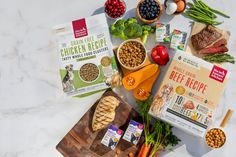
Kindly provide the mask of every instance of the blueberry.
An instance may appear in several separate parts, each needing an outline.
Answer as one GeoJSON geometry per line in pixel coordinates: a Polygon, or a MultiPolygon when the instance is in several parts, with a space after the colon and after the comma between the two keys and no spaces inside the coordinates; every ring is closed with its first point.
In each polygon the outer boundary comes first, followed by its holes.
{"type": "Polygon", "coordinates": [[[144,2],[143,5],[146,6],[147,6],[149,2],[144,2]]]}
{"type": "Polygon", "coordinates": [[[141,11],[142,9],[142,11],[146,9],[146,7],[145,6],[141,6],[140,9],[141,11]]]}

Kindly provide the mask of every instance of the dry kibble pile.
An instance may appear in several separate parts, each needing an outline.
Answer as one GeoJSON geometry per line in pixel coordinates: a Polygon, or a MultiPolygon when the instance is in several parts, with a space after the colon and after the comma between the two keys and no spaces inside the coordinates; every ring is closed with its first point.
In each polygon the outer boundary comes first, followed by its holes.
{"type": "Polygon", "coordinates": [[[206,142],[210,147],[214,148],[218,148],[220,147],[225,143],[226,139],[225,133],[220,129],[216,128],[212,129],[207,132],[205,139],[206,137],[206,142]]]}
{"type": "Polygon", "coordinates": [[[80,77],[85,81],[89,81],[89,82],[93,81],[97,78],[99,74],[99,70],[97,66],[95,64],[89,63],[87,63],[83,65],[80,69],[80,77]]]}
{"type": "Polygon", "coordinates": [[[144,62],[146,55],[145,49],[144,49],[143,45],[138,42],[132,41],[126,43],[120,48],[119,53],[119,58],[121,62],[121,63],[128,67],[136,67],[140,65],[144,62]]]}

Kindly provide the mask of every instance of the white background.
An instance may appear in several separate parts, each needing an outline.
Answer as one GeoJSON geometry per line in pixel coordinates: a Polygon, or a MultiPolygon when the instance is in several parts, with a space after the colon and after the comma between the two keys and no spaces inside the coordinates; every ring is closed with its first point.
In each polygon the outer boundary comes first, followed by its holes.
{"type": "MultiPolygon", "coordinates": [[[[60,81],[58,69],[57,46],[54,35],[51,29],[54,25],[67,22],[101,12],[105,0],[21,0],[0,0],[0,86],[0,157],[62,157],[55,148],[56,145],[90,107],[101,94],[97,94],[83,99],[65,98],[62,94],[62,89],[60,81]]],[[[235,144],[236,146],[236,112],[229,122],[225,129],[227,132],[227,142],[222,149],[209,151],[203,144],[201,140],[190,136],[177,129],[173,130],[182,139],[182,143],[171,152],[161,154],[166,157],[189,157],[193,156],[216,157],[236,157],[235,144]]],[[[222,10],[231,15],[231,19],[222,19],[226,22],[219,27],[231,31],[231,35],[229,45],[230,53],[236,57],[236,31],[235,26],[236,22],[235,11],[236,9],[234,0],[208,0],[207,3],[218,9],[222,10]]],[[[217,125],[228,107],[236,109],[236,86],[235,82],[236,76],[236,70],[235,65],[227,64],[224,66],[232,72],[230,81],[222,98],[220,111],[218,111],[217,125]]],[[[176,28],[190,32],[190,26],[189,19],[184,18],[182,15],[172,17],[164,15],[161,19],[162,22],[170,22],[172,28],[176,28]]],[[[126,0],[129,11],[126,17],[134,15],[134,8],[138,1],[136,0],[126,0]]],[[[149,50],[153,45],[153,41],[148,46],[149,50]]],[[[155,87],[158,86],[158,82],[155,87]]]]}

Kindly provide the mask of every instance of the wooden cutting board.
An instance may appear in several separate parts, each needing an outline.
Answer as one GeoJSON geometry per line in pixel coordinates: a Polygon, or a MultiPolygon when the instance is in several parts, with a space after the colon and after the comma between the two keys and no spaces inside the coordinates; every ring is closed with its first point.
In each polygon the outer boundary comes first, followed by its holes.
{"type": "MultiPolygon", "coordinates": [[[[195,56],[202,58],[204,55],[199,54],[197,51],[197,50],[194,49],[191,41],[191,36],[196,34],[200,32],[200,31],[206,27],[206,24],[201,23],[197,22],[194,22],[191,33],[188,40],[187,45],[186,52],[190,53],[195,56]]],[[[228,42],[230,36],[230,32],[228,31],[223,30],[216,27],[217,31],[222,34],[222,37],[217,40],[210,45],[206,47],[208,47],[212,46],[214,43],[223,38],[225,38],[227,41],[228,42]]]]}
{"type": "MultiPolygon", "coordinates": [[[[138,145],[134,145],[126,141],[121,138],[115,150],[112,150],[101,143],[101,141],[107,130],[107,128],[101,130],[95,133],[92,129],[92,120],[94,112],[99,101],[99,99],[86,113],[79,121],[66,135],[59,143],[56,147],[59,152],[65,157],[101,157],[99,156],[108,157],[113,157],[117,156],[122,157],[126,157],[131,151],[135,155],[140,147],[140,142],[141,144],[144,138],[141,138],[138,145]]],[[[141,123],[141,118],[135,110],[128,104],[121,99],[117,94],[110,90],[107,90],[102,96],[108,96],[110,95],[116,97],[120,101],[120,105],[117,107],[116,111],[115,120],[110,124],[113,124],[121,130],[125,131],[128,126],[130,120],[132,119],[136,121],[141,123]]]]}

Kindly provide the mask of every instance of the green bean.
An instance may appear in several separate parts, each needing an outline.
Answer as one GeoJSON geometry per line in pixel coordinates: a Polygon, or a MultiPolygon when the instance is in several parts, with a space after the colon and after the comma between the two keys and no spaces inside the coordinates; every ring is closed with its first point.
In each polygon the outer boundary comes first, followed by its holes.
{"type": "Polygon", "coordinates": [[[194,7],[194,4],[190,2],[188,2],[186,3],[192,7],[194,7]]]}
{"type": "Polygon", "coordinates": [[[203,5],[197,0],[194,0],[196,5],[197,6],[201,7],[205,9],[203,5]]]}
{"type": "Polygon", "coordinates": [[[191,17],[196,20],[201,21],[203,23],[212,24],[217,25],[222,23],[217,21],[207,18],[209,19],[203,17],[197,16],[193,14],[186,14],[186,15],[191,17]]]}
{"type": "Polygon", "coordinates": [[[220,11],[213,9],[211,9],[211,11],[221,15],[225,17],[229,18],[231,17],[226,14],[220,11]]]}
{"type": "Polygon", "coordinates": [[[189,16],[197,20],[198,20],[202,21],[206,23],[212,24],[213,22],[203,18],[197,16],[193,14],[186,14],[189,16]]]}
{"type": "Polygon", "coordinates": [[[190,8],[189,10],[188,8],[188,11],[197,12],[201,14],[204,14],[206,16],[210,16],[204,12],[200,10],[198,10],[194,8],[190,8]]]}
{"type": "Polygon", "coordinates": [[[214,9],[210,7],[201,0],[193,0],[193,3],[190,2],[186,3],[190,6],[189,7],[185,13],[186,13],[185,15],[190,17],[195,20],[199,22],[210,24],[217,25],[221,24],[224,22],[220,22],[215,20],[217,17],[216,13],[229,18],[229,16],[222,12],[214,9]]]}
{"type": "Polygon", "coordinates": [[[195,10],[189,10],[189,12],[195,14],[197,16],[201,16],[202,17],[211,19],[211,17],[207,16],[209,15],[203,14],[202,13],[195,10]]]}
{"type": "Polygon", "coordinates": [[[202,13],[203,14],[210,16],[207,14],[205,14],[207,13],[202,10],[198,8],[194,7],[193,7],[188,10],[195,10],[202,13]]]}
{"type": "Polygon", "coordinates": [[[213,12],[219,14],[228,18],[229,18],[231,17],[222,12],[214,9],[205,4],[203,1],[199,0],[199,4],[200,3],[207,8],[213,12]]]}
{"type": "Polygon", "coordinates": [[[205,6],[205,2],[204,4],[201,0],[198,0],[198,4],[204,8],[206,9],[210,8],[206,5],[205,6]]]}
{"type": "Polygon", "coordinates": [[[187,14],[197,19],[199,19],[207,21],[214,21],[212,19],[202,16],[198,15],[194,14],[196,15],[189,13],[191,14],[187,14]]]}
{"type": "Polygon", "coordinates": [[[208,9],[205,8],[201,6],[193,6],[192,8],[203,11],[204,13],[212,17],[212,18],[216,18],[216,16],[213,12],[208,9]]]}

